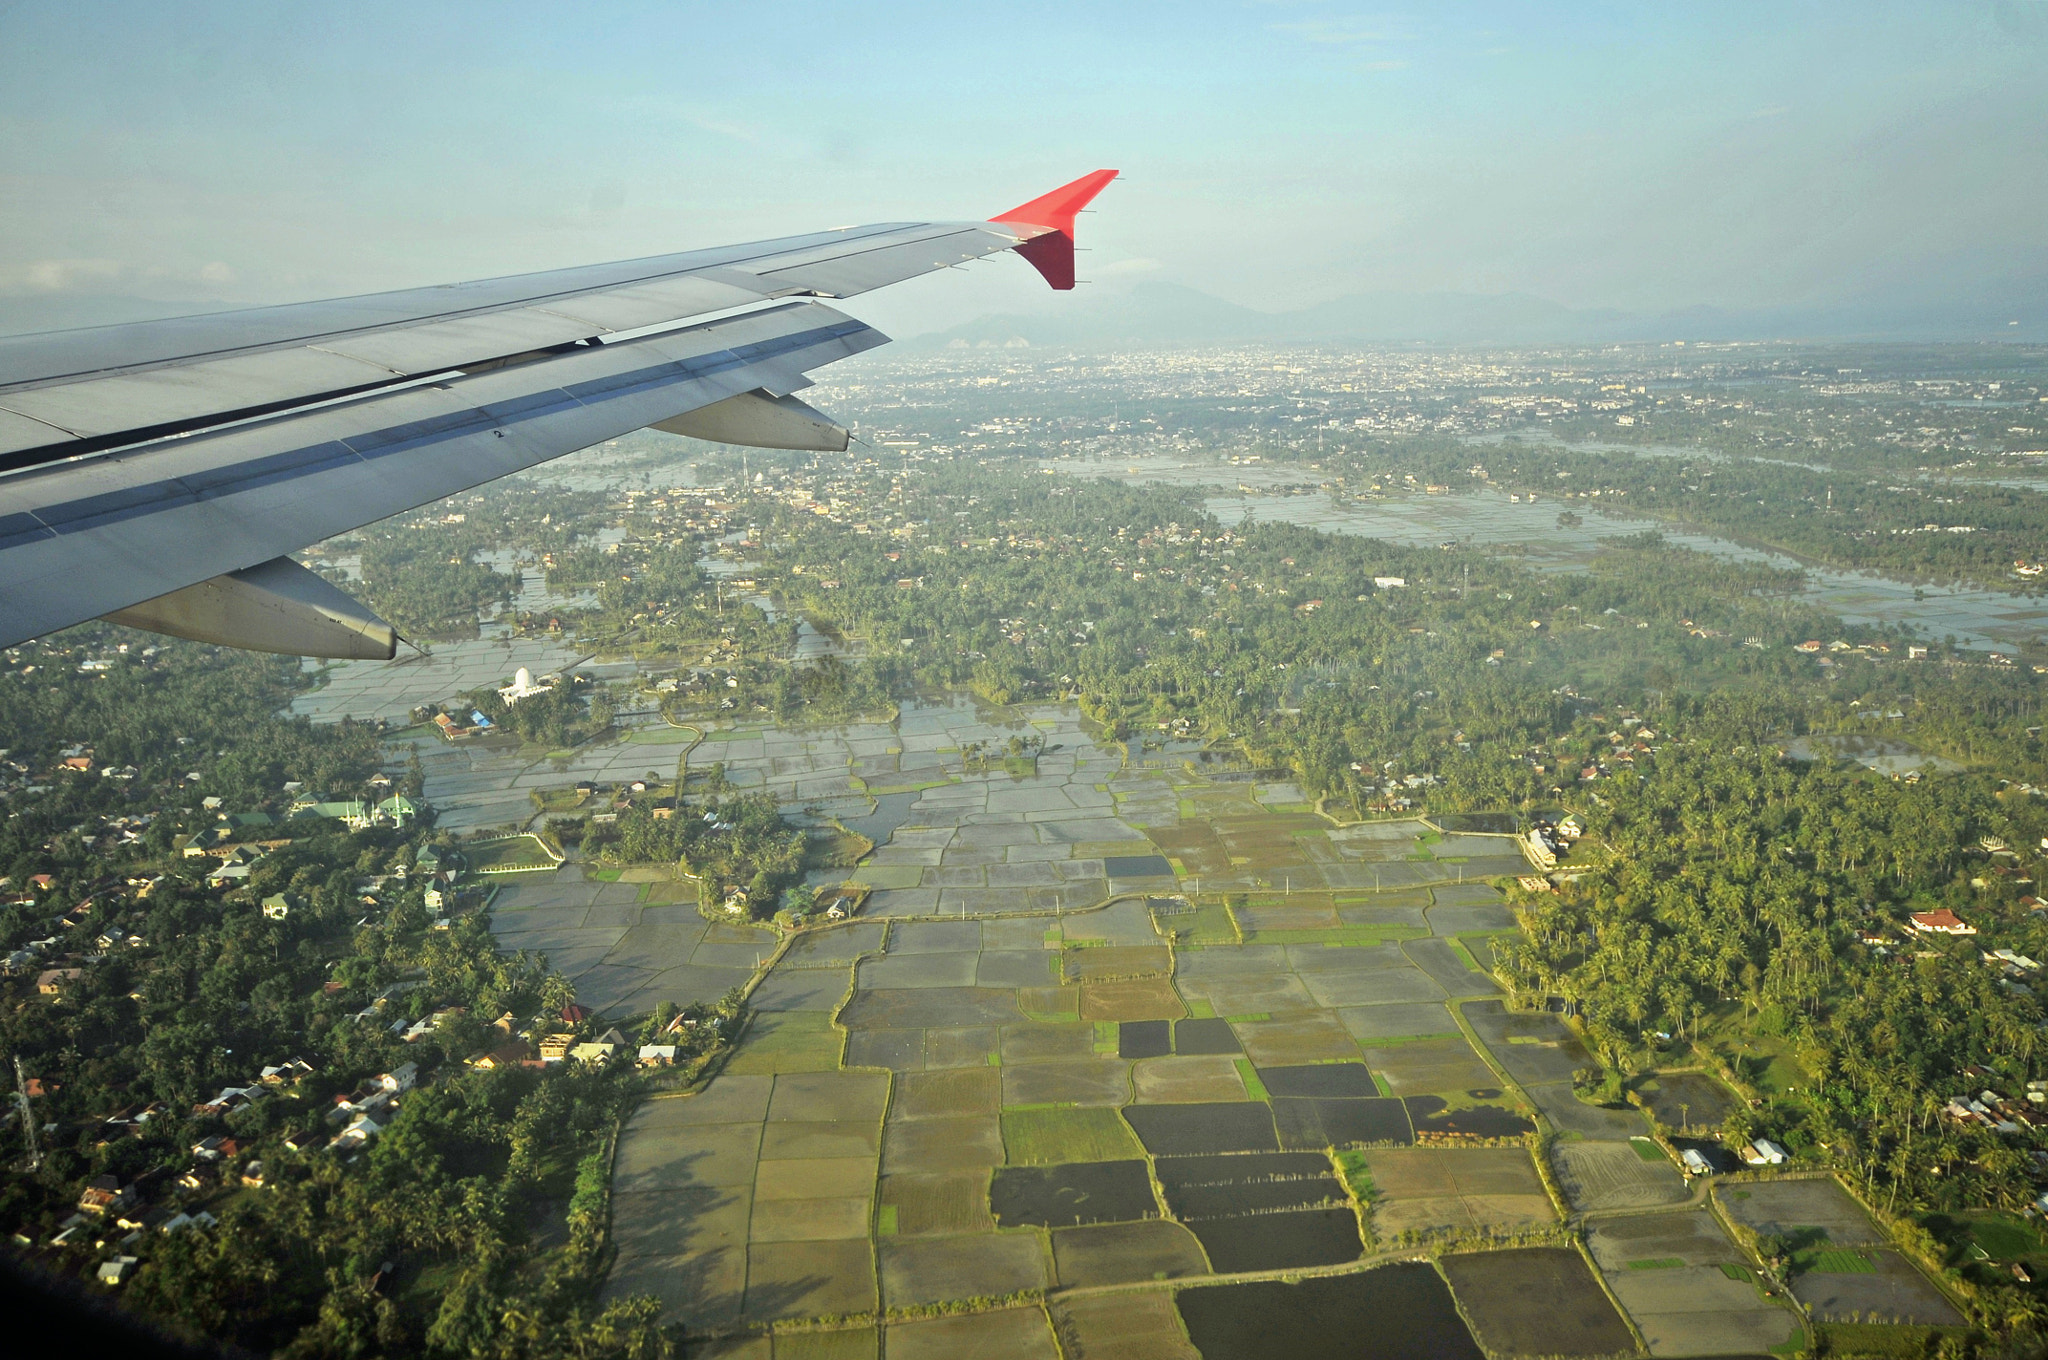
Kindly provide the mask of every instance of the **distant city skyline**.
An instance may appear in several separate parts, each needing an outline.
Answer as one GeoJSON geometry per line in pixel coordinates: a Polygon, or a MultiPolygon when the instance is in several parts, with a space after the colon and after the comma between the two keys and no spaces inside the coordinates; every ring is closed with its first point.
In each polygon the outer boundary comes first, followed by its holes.
{"type": "MultiPolygon", "coordinates": [[[[2048,293],[2047,2],[1627,8],[1490,4],[1360,13],[1326,3],[1052,6],[1000,17],[932,6],[493,6],[297,11],[247,5],[0,4],[0,317],[108,320],[140,306],[249,305],[576,264],[869,221],[987,215],[1099,165],[1127,172],[1082,225],[1082,275],[1104,291],[1144,280],[1185,285],[1261,311],[1289,311],[1353,293],[1521,293],[1579,311],[1828,311],[1885,297],[1906,306],[2012,305],[2031,340],[2048,293]]],[[[1050,301],[1021,262],[1002,260],[916,282],[852,309],[900,336],[945,329],[984,314],[1040,310],[1050,301]]]]}

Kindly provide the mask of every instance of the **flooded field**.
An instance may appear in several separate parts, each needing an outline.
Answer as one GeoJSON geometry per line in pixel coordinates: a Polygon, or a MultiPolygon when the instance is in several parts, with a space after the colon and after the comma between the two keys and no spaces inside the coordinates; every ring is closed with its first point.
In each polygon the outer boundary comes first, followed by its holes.
{"type": "Polygon", "coordinates": [[[1401,1360],[1426,1355],[1444,1360],[1479,1360],[1483,1354],[1461,1318],[1443,1278],[1427,1264],[1396,1264],[1357,1274],[1305,1280],[1295,1283],[1266,1282],[1181,1290],[1176,1300],[1191,1339],[1205,1360],[1261,1360],[1278,1355],[1295,1360],[1401,1360]]]}
{"type": "Polygon", "coordinates": [[[1161,456],[1120,461],[1053,460],[1045,465],[1065,475],[1235,491],[1210,497],[1205,508],[1223,524],[1233,525],[1248,517],[1422,547],[1448,543],[1512,552],[1538,570],[1582,571],[1607,539],[1656,529],[1671,543],[1731,560],[1806,571],[1806,600],[1853,623],[1905,623],[1937,641],[1951,634],[1967,649],[2013,648],[2048,634],[2048,602],[2006,591],[1959,588],[1804,566],[1792,558],[1708,534],[1671,531],[1652,519],[1587,509],[1585,502],[1572,502],[1584,521],[1574,526],[1557,523],[1566,503],[1548,498],[1516,498],[1487,487],[1455,495],[1407,495],[1372,501],[1338,500],[1325,489],[1321,473],[1161,456]]]}
{"type": "Polygon", "coordinates": [[[564,642],[505,637],[433,644],[427,656],[405,652],[393,662],[323,662],[307,659],[305,670],[321,674],[323,684],[294,700],[290,710],[319,722],[338,722],[341,718],[380,719],[402,726],[410,721],[411,710],[419,705],[445,701],[464,691],[507,683],[521,666],[540,677],[576,665],[589,655],[564,642]]]}
{"type": "Polygon", "coordinates": [[[1472,1320],[1477,1337],[1491,1354],[1505,1356],[1608,1356],[1634,1352],[1634,1338],[1578,1252],[1560,1247],[1454,1255],[1444,1258],[1443,1267],[1457,1301],[1472,1320]]]}
{"type": "Polygon", "coordinates": [[[1823,757],[1849,759],[1881,773],[1897,776],[1916,770],[1940,772],[1953,772],[1964,768],[1960,763],[1947,758],[1923,753],[1906,742],[1855,735],[1802,737],[1788,744],[1786,753],[1796,759],[1809,760],[1823,757]]]}
{"type": "Polygon", "coordinates": [[[1640,1079],[1634,1087],[1659,1124],[1684,1134],[1701,1133],[1718,1128],[1722,1122],[1737,1106],[1736,1097],[1712,1077],[1701,1073],[1659,1073],[1640,1079]]]}
{"type": "MultiPolygon", "coordinates": [[[[1683,1198],[1676,1171],[1637,1155],[1642,1114],[1583,1105],[1569,1083],[1587,1057],[1556,1016],[1505,1011],[1492,978],[1473,969],[1489,935],[1515,927],[1493,880],[1526,871],[1509,823],[1474,818],[1442,834],[1414,818],[1340,827],[1314,811],[1296,786],[1188,753],[1125,753],[1098,740],[1071,705],[1002,709],[944,698],[906,702],[894,719],[797,730],[746,720],[686,732],[644,714],[615,739],[564,752],[410,737],[443,824],[460,830],[529,822],[537,789],[673,776],[685,751],[814,825],[838,824],[875,844],[856,867],[812,875],[866,888],[864,916],[782,943],[771,930],[705,920],[693,884],[654,865],[596,876],[578,864],[505,881],[491,911],[503,947],[543,952],[575,982],[578,1001],[615,1020],[753,985],[751,1021],[729,1063],[703,1092],[650,1100],[622,1132],[615,1175],[613,1295],[653,1292],[673,1322],[737,1338],[776,1323],[835,1321],[831,1347],[945,1355],[959,1345],[1058,1355],[1057,1337],[1094,1338],[1105,1353],[1183,1357],[1265,1353],[1240,1326],[1284,1298],[1329,1319],[1359,1308],[1402,1310],[1385,1353],[1478,1354],[1451,1294],[1482,1329],[1516,1328],[1529,1277],[1574,1304],[1542,1333],[1547,1353],[1591,1354],[1609,1327],[1559,1262],[1531,1249],[1463,1257],[1448,1283],[1434,1268],[1373,1265],[1394,1242],[1549,1233],[1560,1217],[1525,1146],[1539,1111],[1563,1132],[1554,1166],[1572,1209],[1640,1213],[1683,1198]],[[967,770],[961,748],[1022,733],[1045,738],[1034,767],[967,770]],[[1344,1268],[1353,1272],[1293,1286],[1216,1283],[1247,1272],[1344,1268]],[[1115,1315],[1061,1290],[1158,1283],[1115,1315]],[[1051,1308],[972,1311],[970,1301],[1053,1290],[1051,1308]],[[966,1308],[962,1316],[890,1321],[890,1310],[966,1308]]],[[[579,657],[487,640],[438,650],[429,669],[335,667],[307,712],[386,711],[579,657]]],[[[1783,1313],[1706,1316],[1639,1280],[1631,1283],[1654,1350],[1736,1335],[1760,1350],[1784,1342],[1783,1313]]],[[[1845,1308],[1870,1281],[1811,1271],[1816,1307],[1845,1308]]],[[[1675,1075],[1645,1093],[1656,1109],[1702,1096],[1675,1075]]],[[[1869,1280],[1891,1278],[1874,1248],[1869,1280]]]]}
{"type": "MultiPolygon", "coordinates": [[[[798,732],[742,723],[708,733],[700,757],[721,759],[734,782],[830,812],[878,844],[848,877],[870,889],[863,919],[806,933],[758,985],[755,1017],[726,1070],[702,1095],[724,1140],[756,1149],[742,1237],[739,1153],[631,1192],[614,1292],[660,1282],[670,1317],[696,1328],[739,1328],[845,1312],[949,1304],[1022,1290],[1336,1266],[1363,1259],[1373,1238],[1334,1152],[1398,1146],[1425,1160],[1502,1154],[1413,1144],[1519,1136],[1531,1113],[1464,1038],[1448,1007],[1497,992],[1450,944],[1513,926],[1498,892],[1470,872],[1488,859],[1504,874],[1524,867],[1509,838],[1490,827],[1443,841],[1414,819],[1343,828],[1304,811],[1296,788],[1132,763],[1094,739],[1071,707],[990,710],[962,701],[907,704],[896,721],[798,732]],[[960,747],[1024,729],[1047,739],[1035,772],[966,771],[960,747]],[[869,1243],[873,1263],[827,1285],[827,1267],[851,1256],[852,1234],[869,1243]]],[[[642,950],[663,884],[643,885],[629,905],[619,884],[615,915],[534,904],[521,939],[583,931],[582,976],[620,1007],[644,1008],[659,991],[642,950]]],[[[1458,1224],[1516,1228],[1556,1222],[1524,1149],[1511,1147],[1521,1171],[1475,1166],[1451,1176],[1458,1224]]],[[[713,967],[746,968],[744,941],[687,940],[657,915],[681,956],[671,986],[722,984],[713,967]]],[[[671,1138],[659,1119],[627,1129],[634,1156],[671,1138]]]]}

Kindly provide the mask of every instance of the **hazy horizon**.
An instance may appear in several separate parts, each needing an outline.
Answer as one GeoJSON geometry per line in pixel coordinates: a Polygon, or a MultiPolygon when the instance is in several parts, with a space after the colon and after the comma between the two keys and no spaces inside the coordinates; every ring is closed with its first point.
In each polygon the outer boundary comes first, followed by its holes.
{"type": "MultiPolygon", "coordinates": [[[[933,8],[672,9],[359,11],[341,19],[226,5],[175,13],[126,4],[0,8],[0,315],[86,325],[135,311],[250,305],[471,278],[774,236],[850,222],[984,216],[1101,164],[1127,172],[1082,225],[1083,273],[1101,293],[1159,280],[1274,314],[1357,293],[1523,295],[1578,312],[1826,312],[1881,299],[1904,312],[2012,308],[2012,339],[2040,339],[2048,278],[2041,58],[2048,50],[2048,2],[2009,0],[1988,6],[1706,7],[1683,15],[1587,6],[1473,6],[1452,17],[1287,3],[1047,9],[1002,29],[933,8]]],[[[1043,312],[1053,301],[1026,267],[1007,259],[906,284],[853,309],[898,336],[943,331],[982,315],[1043,312]]]]}

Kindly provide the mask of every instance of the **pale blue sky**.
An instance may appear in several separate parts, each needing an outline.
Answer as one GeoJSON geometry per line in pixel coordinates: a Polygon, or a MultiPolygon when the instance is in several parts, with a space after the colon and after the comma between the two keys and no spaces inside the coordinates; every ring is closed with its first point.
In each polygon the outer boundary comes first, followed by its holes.
{"type": "MultiPolygon", "coordinates": [[[[1525,291],[1574,306],[1638,310],[1823,301],[1888,288],[1996,294],[2048,274],[2048,0],[1971,3],[1481,4],[1376,10],[1337,3],[662,5],[530,3],[369,5],[0,3],[0,295],[65,290],[245,304],[604,260],[870,220],[988,215],[1101,164],[1128,172],[1083,222],[1083,274],[1104,287],[1155,277],[1273,310],[1359,290],[1525,291]]],[[[900,288],[867,313],[906,334],[998,309],[1050,304],[1022,262],[1005,260],[900,288]]]]}

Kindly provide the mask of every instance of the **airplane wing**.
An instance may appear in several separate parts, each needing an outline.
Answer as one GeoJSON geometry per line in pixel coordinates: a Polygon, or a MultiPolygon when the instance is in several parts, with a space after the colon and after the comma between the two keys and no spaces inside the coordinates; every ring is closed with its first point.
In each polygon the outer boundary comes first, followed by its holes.
{"type": "Polygon", "coordinates": [[[793,397],[816,368],[887,342],[881,333],[815,299],[842,298],[1000,251],[1018,251],[1058,290],[1074,287],[1074,217],[1118,172],[1103,169],[988,221],[885,224],[594,266],[352,298],[0,339],[0,647],[96,617],[226,645],[303,655],[390,658],[397,644],[390,625],[286,555],[307,545],[643,427],[762,447],[845,449],[846,431],[793,397]]]}

